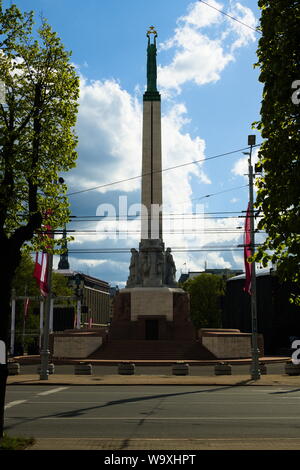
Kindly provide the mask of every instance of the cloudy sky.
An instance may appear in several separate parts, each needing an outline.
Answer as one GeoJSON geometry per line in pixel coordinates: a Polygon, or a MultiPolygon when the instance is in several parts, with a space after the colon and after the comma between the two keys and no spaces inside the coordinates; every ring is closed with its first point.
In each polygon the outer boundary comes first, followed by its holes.
{"type": "Polygon", "coordinates": [[[146,30],[153,24],[158,31],[158,85],[162,98],[162,140],[163,158],[164,242],[173,249],[178,275],[182,272],[203,270],[206,262],[207,268],[243,268],[243,252],[234,250],[242,241],[243,216],[248,202],[247,158],[240,149],[247,147],[247,134],[257,134],[257,144],[262,140],[251,124],[259,119],[262,88],[258,81],[259,70],[254,68],[259,33],[255,31],[260,14],[254,0],[206,0],[210,7],[199,1],[177,0],[112,0],[108,2],[103,0],[14,0],[21,10],[34,9],[38,23],[41,12],[46,17],[65,45],[66,49],[72,51],[72,62],[76,65],[81,81],[80,105],[76,132],[79,138],[77,167],[64,176],[69,188],[72,214],[78,218],[67,226],[74,231],[75,240],[69,246],[70,267],[122,287],[127,280],[130,247],[137,247],[139,240],[139,221],[135,217],[140,199],[142,111],[142,98],[146,82],[146,30]],[[129,214],[129,219],[116,223],[114,214],[129,214]],[[218,9],[240,21],[234,21],[218,9]],[[112,253],[117,249],[123,249],[123,253],[112,253]],[[226,156],[210,158],[234,151],[226,156]]]}

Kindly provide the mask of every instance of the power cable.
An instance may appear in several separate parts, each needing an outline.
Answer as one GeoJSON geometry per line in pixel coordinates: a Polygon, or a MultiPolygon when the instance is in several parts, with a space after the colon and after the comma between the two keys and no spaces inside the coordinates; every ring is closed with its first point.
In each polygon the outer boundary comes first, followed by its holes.
{"type": "MultiPolygon", "coordinates": [[[[231,247],[230,246],[224,247],[198,248],[172,248],[172,253],[178,253],[199,252],[224,252],[231,251],[229,252],[236,251],[242,251],[245,249],[240,245],[231,247]]],[[[102,249],[96,250],[98,249],[72,249],[68,250],[68,253],[79,254],[120,254],[124,253],[129,255],[130,251],[127,247],[126,249],[113,250],[109,249],[106,250],[102,249]]],[[[258,243],[254,246],[260,246],[258,243]]]]}
{"type": "Polygon", "coordinates": [[[235,21],[248,28],[258,33],[262,34],[261,30],[257,27],[258,28],[253,28],[253,27],[232,16],[225,12],[215,7],[208,3],[203,0],[197,0],[200,2],[213,9],[217,11],[225,16],[229,17],[230,19],[235,21]]]}
{"type": "MultiPolygon", "coordinates": [[[[205,158],[189,162],[160,170],[149,172],[136,176],[101,185],[70,193],[67,194],[68,197],[71,196],[95,190],[130,181],[141,178],[145,176],[157,173],[162,173],[167,171],[202,162],[206,162],[211,160],[238,153],[249,150],[249,146],[244,148],[233,151],[224,153],[210,157],[205,158]]],[[[262,144],[256,144],[254,147],[260,146],[262,144]]]]}

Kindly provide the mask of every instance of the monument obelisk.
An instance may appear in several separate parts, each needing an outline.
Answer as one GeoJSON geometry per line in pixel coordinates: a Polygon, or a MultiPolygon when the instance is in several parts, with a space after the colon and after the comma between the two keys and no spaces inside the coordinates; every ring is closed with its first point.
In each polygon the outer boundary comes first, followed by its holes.
{"type": "Polygon", "coordinates": [[[156,40],[157,34],[152,26],[147,33],[148,40],[147,57],[147,89],[143,96],[143,130],[142,153],[142,195],[141,199],[142,205],[141,239],[158,239],[162,240],[162,216],[161,212],[162,200],[162,171],[161,132],[161,100],[160,95],[157,89],[156,40]],[[153,43],[151,43],[151,33],[153,36],[153,43]]]}
{"type": "Polygon", "coordinates": [[[157,49],[156,43],[157,33],[152,25],[147,32],[148,45],[147,50],[147,88],[143,96],[142,168],[141,199],[141,238],[138,249],[132,248],[129,275],[125,289],[121,289],[116,298],[111,329],[111,339],[189,339],[194,337],[194,330],[189,317],[189,302],[188,293],[177,287],[176,278],[176,268],[170,248],[165,249],[163,238],[163,222],[162,205],[163,201],[162,186],[161,116],[161,98],[157,88],[157,65],[156,61],[157,49]]]}
{"type": "Polygon", "coordinates": [[[157,88],[157,65],[156,61],[157,49],[156,43],[157,33],[152,25],[147,32],[148,43],[147,52],[147,88],[143,96],[143,122],[142,145],[142,172],[141,195],[141,240],[138,251],[132,248],[132,256],[130,266],[130,273],[126,287],[144,286],[145,287],[176,286],[175,276],[176,270],[170,247],[165,251],[163,240],[162,217],[162,162],[161,139],[161,98],[157,88]]]}

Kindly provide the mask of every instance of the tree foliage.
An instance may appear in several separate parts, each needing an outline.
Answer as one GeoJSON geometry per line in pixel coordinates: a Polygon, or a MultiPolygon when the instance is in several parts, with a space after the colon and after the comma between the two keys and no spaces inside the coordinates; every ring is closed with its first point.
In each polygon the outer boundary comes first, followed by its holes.
{"type": "Polygon", "coordinates": [[[76,155],[75,149],[77,142],[74,132],[78,104],[79,84],[75,69],[69,60],[70,54],[64,48],[56,34],[51,29],[46,20],[42,18],[41,25],[36,34],[33,30],[33,13],[21,13],[14,5],[4,11],[0,0],[0,79],[5,85],[5,103],[0,106],[0,240],[11,239],[19,248],[28,240],[36,241],[41,239],[36,236],[43,223],[46,212],[51,208],[51,216],[47,221],[53,228],[61,226],[68,220],[69,213],[66,195],[66,185],[58,183],[59,172],[68,170],[75,165],[76,155]]]}
{"type": "Polygon", "coordinates": [[[212,274],[200,274],[194,278],[186,280],[182,287],[190,294],[191,310],[191,318],[196,328],[221,328],[221,299],[224,294],[224,281],[222,277],[212,274]]]}
{"type": "Polygon", "coordinates": [[[261,211],[262,218],[258,225],[259,229],[267,230],[267,237],[265,243],[257,252],[256,259],[266,266],[269,261],[275,263],[282,280],[288,280],[299,284],[300,260],[300,140],[300,97],[299,93],[300,79],[300,58],[299,54],[300,34],[300,0],[259,0],[258,4],[261,9],[261,26],[262,36],[259,41],[257,66],[261,67],[259,80],[264,84],[260,123],[255,123],[264,140],[259,152],[259,163],[264,171],[257,182],[258,189],[256,205],[261,211]]]}
{"type": "MultiPolygon", "coordinates": [[[[39,29],[35,30],[33,12],[23,13],[14,5],[4,9],[2,0],[0,0],[0,81],[5,91],[5,98],[0,105],[0,242],[2,250],[9,261],[0,265],[0,340],[7,344],[8,339],[10,308],[10,300],[13,278],[20,263],[24,247],[31,245],[31,249],[47,247],[49,249],[57,244],[57,240],[39,236],[44,225],[50,225],[53,231],[69,220],[69,206],[66,194],[67,187],[59,181],[59,174],[75,166],[77,141],[74,131],[76,121],[79,92],[79,81],[75,68],[70,61],[70,53],[66,52],[60,40],[44,18],[41,18],[39,29]]],[[[0,440],[3,434],[5,391],[7,375],[7,365],[0,363],[0,440]]]]}

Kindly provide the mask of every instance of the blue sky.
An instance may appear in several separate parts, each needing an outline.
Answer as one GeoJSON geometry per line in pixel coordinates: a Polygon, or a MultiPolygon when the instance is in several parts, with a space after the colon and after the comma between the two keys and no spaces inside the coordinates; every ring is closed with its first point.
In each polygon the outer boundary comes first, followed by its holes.
{"type": "MultiPolygon", "coordinates": [[[[67,49],[72,51],[72,61],[76,66],[81,78],[80,106],[76,131],[79,137],[77,168],[64,175],[70,193],[136,176],[141,173],[142,96],[146,80],[146,31],[152,23],[158,31],[158,82],[162,97],[163,169],[246,147],[248,134],[256,134],[258,144],[262,139],[250,125],[259,119],[262,87],[258,80],[259,70],[254,68],[259,34],[198,1],[176,0],[111,0],[107,3],[103,0],[15,0],[21,10],[35,10],[37,23],[41,12],[58,34],[67,49]]],[[[245,158],[241,152],[229,156],[180,168],[163,173],[165,213],[192,213],[196,203],[203,204],[204,213],[226,211],[245,211],[248,199],[248,187],[241,188],[203,199],[197,198],[247,184],[245,158]]],[[[225,252],[217,248],[225,245],[234,246],[242,242],[236,227],[243,225],[243,219],[211,219],[197,229],[197,235],[190,236],[166,231],[164,239],[168,247],[185,247],[185,253],[174,253],[178,277],[182,270],[202,270],[206,261],[209,268],[243,268],[242,252],[225,252]],[[216,252],[188,252],[191,247],[215,246],[216,252]]],[[[81,222],[70,224],[68,229],[99,230],[96,234],[80,233],[69,247],[71,268],[102,278],[113,284],[124,285],[128,275],[129,254],[72,253],[72,249],[132,248],[139,244],[138,226],[134,220],[127,227],[132,235],[126,239],[114,239],[109,232],[103,232],[103,223],[81,222]]],[[[102,203],[117,205],[119,196],[128,197],[128,205],[140,202],[140,178],[127,182],[70,196],[72,214],[94,216],[102,203]]],[[[259,10],[254,0],[206,0],[209,4],[239,19],[253,28],[258,24],[259,10]]],[[[4,1],[6,7],[10,1],[4,1]]]]}

